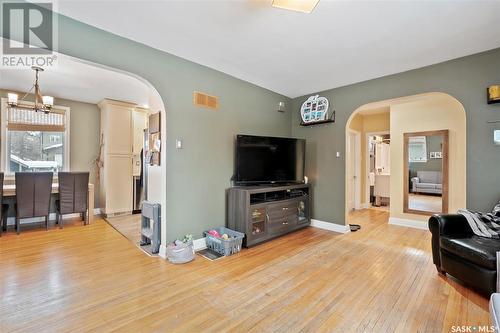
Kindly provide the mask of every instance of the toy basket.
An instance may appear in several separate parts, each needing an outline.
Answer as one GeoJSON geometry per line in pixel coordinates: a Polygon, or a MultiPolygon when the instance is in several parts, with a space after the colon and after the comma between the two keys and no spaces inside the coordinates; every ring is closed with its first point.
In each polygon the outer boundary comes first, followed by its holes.
{"type": "Polygon", "coordinates": [[[215,230],[221,235],[226,234],[230,237],[228,240],[216,237],[205,231],[207,249],[208,248],[222,255],[227,256],[240,252],[242,246],[242,242],[245,235],[244,233],[239,232],[223,227],[219,227],[212,229],[215,230]]]}
{"type": "Polygon", "coordinates": [[[168,259],[171,263],[178,264],[186,263],[191,261],[194,259],[194,255],[193,242],[183,243],[179,245],[171,244],[167,246],[166,254],[168,259]]]}

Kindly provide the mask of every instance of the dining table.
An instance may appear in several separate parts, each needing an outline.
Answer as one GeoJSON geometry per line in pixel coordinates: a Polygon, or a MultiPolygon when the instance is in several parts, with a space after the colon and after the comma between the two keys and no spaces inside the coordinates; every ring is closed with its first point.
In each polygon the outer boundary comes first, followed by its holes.
{"type": "MultiPolygon", "coordinates": [[[[92,224],[94,221],[94,186],[91,182],[88,185],[88,196],[87,200],[88,204],[88,224],[92,224]]],[[[15,197],[16,193],[16,188],[15,184],[3,184],[3,197],[15,197]]],[[[59,184],[56,182],[52,182],[52,194],[58,194],[59,190],[59,184]]]]}

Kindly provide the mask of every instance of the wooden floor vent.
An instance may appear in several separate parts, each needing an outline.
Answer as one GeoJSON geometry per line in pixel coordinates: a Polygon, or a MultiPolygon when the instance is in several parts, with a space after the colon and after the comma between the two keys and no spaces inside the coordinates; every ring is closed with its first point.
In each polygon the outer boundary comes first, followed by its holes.
{"type": "Polygon", "coordinates": [[[203,107],[215,110],[217,110],[219,106],[219,98],[216,96],[209,95],[202,92],[198,92],[196,90],[193,94],[193,102],[195,106],[203,107]]]}

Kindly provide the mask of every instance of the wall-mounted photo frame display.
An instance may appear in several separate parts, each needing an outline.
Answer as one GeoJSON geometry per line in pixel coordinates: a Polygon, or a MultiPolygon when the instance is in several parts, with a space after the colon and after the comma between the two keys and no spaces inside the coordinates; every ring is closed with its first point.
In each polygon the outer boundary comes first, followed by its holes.
{"type": "Polygon", "coordinates": [[[332,111],[330,115],[328,112],[329,106],[329,102],[327,98],[317,95],[313,95],[308,98],[302,105],[300,110],[301,122],[301,126],[306,126],[331,122],[335,122],[335,111],[332,111]]]}
{"type": "Polygon", "coordinates": [[[430,159],[442,159],[442,152],[430,152],[430,159]]]}

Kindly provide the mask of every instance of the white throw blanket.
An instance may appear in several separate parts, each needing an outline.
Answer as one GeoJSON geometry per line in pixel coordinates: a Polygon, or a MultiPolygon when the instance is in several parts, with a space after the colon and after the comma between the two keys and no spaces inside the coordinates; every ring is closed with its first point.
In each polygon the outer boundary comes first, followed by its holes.
{"type": "MultiPolygon", "coordinates": [[[[458,213],[462,215],[467,219],[468,223],[473,231],[475,235],[483,237],[492,238],[500,238],[500,201],[493,209],[491,213],[480,213],[464,209],[458,211],[458,213]]],[[[496,252],[497,266],[497,276],[496,291],[500,293],[500,252],[496,252]]]]}
{"type": "Polygon", "coordinates": [[[500,203],[495,206],[495,207],[491,213],[485,213],[475,212],[470,210],[464,209],[458,210],[458,213],[462,215],[466,218],[468,223],[475,235],[483,237],[492,238],[500,238],[500,203]]]}

